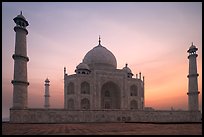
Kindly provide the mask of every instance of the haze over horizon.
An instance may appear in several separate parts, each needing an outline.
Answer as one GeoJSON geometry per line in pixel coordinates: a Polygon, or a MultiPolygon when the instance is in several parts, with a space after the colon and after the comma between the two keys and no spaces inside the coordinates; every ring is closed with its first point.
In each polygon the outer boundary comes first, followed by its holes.
{"type": "Polygon", "coordinates": [[[74,74],[77,65],[81,62],[88,51],[98,45],[98,36],[101,35],[101,44],[113,53],[117,60],[117,68],[122,69],[127,62],[134,75],[140,72],[145,76],[145,106],[163,110],[172,108],[186,110],[188,109],[188,98],[187,94],[188,90],[188,55],[187,51],[193,42],[198,49],[197,53],[198,89],[200,91],[199,98],[199,109],[202,110],[202,2],[196,2],[126,2],[58,2],[3,2],[2,5],[2,117],[9,117],[9,108],[12,107],[13,87],[10,80],[13,80],[14,68],[14,61],[12,58],[15,48],[15,33],[13,29],[15,25],[13,18],[20,14],[23,10],[23,15],[29,23],[27,39],[27,54],[30,60],[27,64],[28,72],[28,81],[30,84],[28,87],[28,107],[36,107],[43,108],[44,102],[44,82],[47,77],[50,81],[50,102],[51,108],[63,108],[64,100],[64,87],[63,72],[65,66],[69,75],[74,74]]]}

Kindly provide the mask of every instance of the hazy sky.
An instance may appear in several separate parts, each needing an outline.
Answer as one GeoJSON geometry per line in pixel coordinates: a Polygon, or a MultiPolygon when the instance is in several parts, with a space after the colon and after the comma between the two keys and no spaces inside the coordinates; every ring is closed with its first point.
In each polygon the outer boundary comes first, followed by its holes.
{"type": "MultiPolygon", "coordinates": [[[[28,80],[30,84],[28,88],[28,107],[43,107],[44,103],[44,80],[48,77],[50,81],[50,103],[51,107],[63,108],[64,99],[63,76],[63,67],[67,67],[67,74],[73,74],[76,67],[83,59],[86,53],[94,47],[98,45],[98,36],[101,35],[102,44],[114,54],[117,60],[117,68],[122,69],[126,62],[134,74],[141,72],[145,77],[145,106],[157,109],[169,109],[172,107],[176,109],[187,109],[188,76],[188,55],[187,51],[193,41],[198,49],[198,55],[197,60],[199,77],[198,78],[199,91],[202,91],[202,3],[197,2],[173,3],[160,3],[116,2],[94,2],[76,3],[72,2],[60,3],[54,2],[50,3],[44,2],[14,2],[2,3],[2,117],[9,117],[9,108],[12,106],[13,86],[10,81],[13,80],[14,66],[14,61],[12,57],[15,47],[15,33],[13,29],[15,25],[13,18],[20,14],[21,9],[29,24],[27,39],[27,52],[30,60],[27,65],[28,69],[28,80]]],[[[199,108],[202,109],[202,93],[199,96],[199,108]]]]}

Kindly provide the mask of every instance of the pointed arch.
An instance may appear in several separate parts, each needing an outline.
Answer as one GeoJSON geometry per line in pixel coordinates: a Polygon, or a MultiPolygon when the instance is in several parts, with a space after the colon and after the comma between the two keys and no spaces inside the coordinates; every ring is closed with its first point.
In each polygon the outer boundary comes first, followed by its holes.
{"type": "Polygon", "coordinates": [[[130,109],[138,109],[138,101],[134,100],[133,99],[130,103],[130,109]]]}
{"type": "Polygon", "coordinates": [[[67,94],[74,94],[74,84],[75,83],[71,82],[67,85],[67,94]]]}
{"type": "Polygon", "coordinates": [[[73,99],[69,99],[67,103],[68,104],[67,109],[70,110],[74,110],[74,100],[73,99]]]}
{"type": "Polygon", "coordinates": [[[101,108],[104,109],[120,109],[121,107],[121,94],[120,89],[118,85],[111,81],[104,83],[101,88],[101,108]]]}
{"type": "Polygon", "coordinates": [[[110,92],[111,91],[107,90],[105,92],[105,97],[110,97],[110,92]]]}
{"type": "Polygon", "coordinates": [[[81,109],[90,109],[90,103],[89,99],[85,98],[81,100],[81,109]]]}
{"type": "Polygon", "coordinates": [[[90,94],[90,84],[87,82],[85,81],[81,83],[81,94],[90,94]]]}
{"type": "Polygon", "coordinates": [[[136,85],[132,85],[130,88],[130,96],[138,96],[138,87],[136,85]]]}

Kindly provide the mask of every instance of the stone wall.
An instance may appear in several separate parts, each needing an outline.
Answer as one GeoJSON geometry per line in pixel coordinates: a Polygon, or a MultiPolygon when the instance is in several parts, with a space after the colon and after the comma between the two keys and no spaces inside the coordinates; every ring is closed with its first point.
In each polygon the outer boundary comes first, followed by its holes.
{"type": "Polygon", "coordinates": [[[64,109],[40,109],[30,108],[28,109],[10,109],[10,122],[13,123],[66,123],[87,122],[201,122],[201,115],[200,111],[195,112],[185,111],[164,111],[160,110],[156,111],[150,111],[134,110],[136,111],[130,110],[88,110],[84,111],[78,110],[72,111],[68,111],[64,109]]]}

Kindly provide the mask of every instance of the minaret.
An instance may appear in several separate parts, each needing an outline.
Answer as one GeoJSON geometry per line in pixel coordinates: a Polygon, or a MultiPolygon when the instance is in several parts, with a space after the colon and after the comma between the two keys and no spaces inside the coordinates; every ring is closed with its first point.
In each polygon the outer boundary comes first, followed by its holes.
{"type": "Polygon", "coordinates": [[[50,80],[49,82],[48,77],[45,81],[45,96],[44,94],[45,99],[44,106],[45,108],[49,108],[50,107],[49,100],[49,96],[50,98],[49,93],[49,89],[50,83],[49,85],[50,80]]]}
{"type": "Polygon", "coordinates": [[[188,58],[189,60],[189,75],[187,76],[188,78],[188,91],[187,96],[188,94],[188,110],[191,111],[198,111],[198,93],[199,95],[198,88],[198,82],[197,78],[198,76],[197,69],[197,65],[196,58],[198,55],[196,53],[197,49],[198,50],[194,44],[193,46],[193,42],[192,44],[188,51],[187,51],[189,54],[188,58]]]}
{"type": "Polygon", "coordinates": [[[16,32],[15,47],[15,52],[12,57],[14,60],[14,76],[12,81],[11,82],[13,85],[13,104],[12,109],[23,109],[27,108],[27,88],[29,84],[29,83],[27,80],[27,63],[29,60],[29,58],[27,56],[27,51],[26,36],[28,33],[27,29],[25,28],[29,25],[25,18],[22,14],[22,10],[20,14],[21,15],[19,15],[13,19],[16,24],[15,28],[14,26],[14,31],[16,32]]]}

